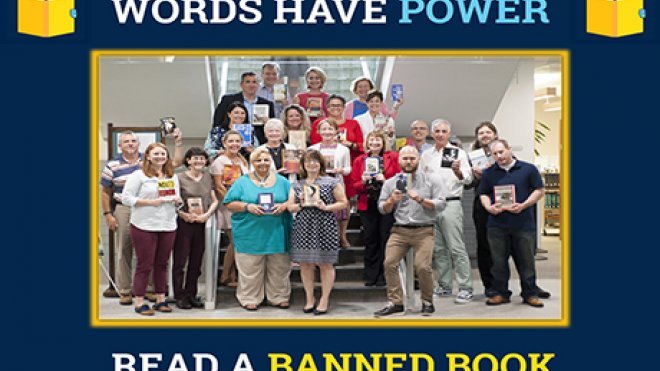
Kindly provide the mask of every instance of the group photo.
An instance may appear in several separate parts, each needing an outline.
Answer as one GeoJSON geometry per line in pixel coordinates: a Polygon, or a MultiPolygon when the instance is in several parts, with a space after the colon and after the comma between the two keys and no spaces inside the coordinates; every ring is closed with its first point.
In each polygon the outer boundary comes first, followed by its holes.
{"type": "Polygon", "coordinates": [[[270,327],[420,326],[507,327],[566,327],[570,321],[569,56],[562,50],[499,51],[333,51],[332,55],[317,50],[293,51],[96,50],[91,52],[90,285],[90,321],[93,326],[270,327]]]}

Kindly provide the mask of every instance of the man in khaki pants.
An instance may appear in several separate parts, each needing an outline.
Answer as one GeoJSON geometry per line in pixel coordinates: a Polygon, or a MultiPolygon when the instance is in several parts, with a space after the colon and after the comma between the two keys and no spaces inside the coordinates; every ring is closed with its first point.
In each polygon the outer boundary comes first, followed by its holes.
{"type": "Polygon", "coordinates": [[[373,314],[378,317],[404,314],[403,295],[399,271],[399,263],[411,247],[414,252],[414,269],[419,279],[422,303],[421,315],[431,315],[435,311],[433,303],[433,289],[432,260],[435,237],[434,230],[434,223],[437,213],[446,207],[446,203],[437,184],[437,180],[431,179],[435,176],[418,172],[419,154],[416,148],[412,146],[404,146],[399,153],[399,162],[402,172],[384,182],[378,203],[379,211],[383,214],[394,213],[395,223],[392,228],[385,252],[384,270],[387,287],[388,305],[373,314]]]}

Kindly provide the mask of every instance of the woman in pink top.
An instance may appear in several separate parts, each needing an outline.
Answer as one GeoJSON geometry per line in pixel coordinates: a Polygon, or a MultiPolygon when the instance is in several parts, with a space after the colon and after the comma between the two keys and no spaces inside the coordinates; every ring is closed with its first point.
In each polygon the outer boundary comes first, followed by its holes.
{"type": "Polygon", "coordinates": [[[328,97],[328,93],[324,92],[323,89],[324,85],[327,80],[327,77],[324,71],[319,67],[314,66],[307,69],[305,76],[307,87],[307,91],[298,94],[294,97],[293,102],[303,107],[306,111],[311,120],[326,116],[328,115],[326,101],[328,97]]]}

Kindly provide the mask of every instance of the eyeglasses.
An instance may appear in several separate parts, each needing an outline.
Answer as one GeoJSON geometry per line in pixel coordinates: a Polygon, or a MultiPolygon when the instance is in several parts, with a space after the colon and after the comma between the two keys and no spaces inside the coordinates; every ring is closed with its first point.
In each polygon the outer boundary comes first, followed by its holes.
{"type": "Polygon", "coordinates": [[[326,106],[329,108],[341,108],[345,106],[342,104],[331,104],[326,106]]]}

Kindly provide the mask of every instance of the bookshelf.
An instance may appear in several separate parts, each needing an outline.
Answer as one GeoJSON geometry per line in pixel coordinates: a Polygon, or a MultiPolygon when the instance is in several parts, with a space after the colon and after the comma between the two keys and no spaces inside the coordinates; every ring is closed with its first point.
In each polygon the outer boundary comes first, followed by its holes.
{"type": "Polygon", "coordinates": [[[561,216],[560,207],[560,177],[558,172],[546,172],[542,174],[545,188],[544,201],[544,210],[543,214],[544,218],[543,225],[543,234],[547,236],[551,235],[558,236],[560,233],[560,214],[561,216]]]}

